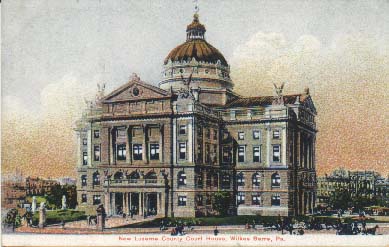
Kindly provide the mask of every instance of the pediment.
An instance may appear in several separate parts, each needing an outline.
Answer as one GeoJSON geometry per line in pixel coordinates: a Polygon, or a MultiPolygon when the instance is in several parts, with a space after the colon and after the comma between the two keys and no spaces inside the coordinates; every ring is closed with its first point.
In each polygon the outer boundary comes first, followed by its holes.
{"type": "Polygon", "coordinates": [[[317,113],[317,112],[312,99],[309,95],[308,97],[304,99],[304,104],[303,102],[304,107],[308,108],[308,109],[316,115],[317,113]]]}
{"type": "Polygon", "coordinates": [[[103,103],[133,101],[145,99],[155,99],[169,97],[172,95],[168,92],[159,88],[142,81],[138,80],[132,80],[127,83],[112,92],[103,98],[103,103]]]}

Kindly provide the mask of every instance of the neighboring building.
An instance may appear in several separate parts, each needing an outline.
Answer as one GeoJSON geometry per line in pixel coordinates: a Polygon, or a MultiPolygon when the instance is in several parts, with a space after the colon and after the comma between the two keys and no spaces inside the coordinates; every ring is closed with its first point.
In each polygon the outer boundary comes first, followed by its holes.
{"type": "Polygon", "coordinates": [[[24,203],[26,202],[26,192],[25,188],[23,184],[19,182],[13,182],[7,181],[9,182],[4,182],[3,181],[1,190],[2,192],[2,197],[1,208],[6,209],[18,208],[22,208],[24,203]]]}
{"type": "Polygon", "coordinates": [[[57,181],[58,181],[60,185],[76,185],[77,180],[75,178],[65,177],[61,177],[63,178],[58,178],[57,181]]]}
{"type": "Polygon", "coordinates": [[[50,192],[52,187],[55,185],[59,185],[59,183],[57,180],[51,179],[45,179],[37,177],[38,178],[27,177],[26,179],[25,186],[27,194],[28,195],[44,195],[49,192],[50,192]]]}
{"type": "Polygon", "coordinates": [[[387,196],[386,191],[386,185],[388,181],[382,178],[379,173],[372,171],[349,171],[342,169],[338,169],[333,171],[332,175],[327,175],[327,174],[323,177],[318,177],[317,182],[317,203],[323,206],[327,206],[330,197],[336,190],[340,190],[344,189],[350,192],[352,197],[359,196],[367,197],[371,198],[375,196],[383,195],[387,196]]]}
{"type": "Polygon", "coordinates": [[[222,54],[205,40],[205,29],[196,14],[192,23],[187,26],[187,40],[171,51],[164,61],[163,78],[158,87],[147,84],[134,75],[130,81],[104,97],[104,87],[100,89],[95,102],[91,102],[75,129],[78,136],[78,174],[77,191],[79,208],[94,214],[96,206],[103,203],[109,215],[127,212],[134,207],[139,215],[153,211],[160,216],[191,217],[216,214],[213,205],[213,194],[218,191],[227,191],[234,199],[228,207],[231,214],[248,215],[252,214],[269,215],[302,215],[312,212],[315,205],[316,181],[315,153],[316,131],[315,117],[316,113],[308,88],[303,94],[283,95],[282,86],[276,89],[276,96],[243,97],[233,92],[233,83],[229,75],[230,67],[222,54]]]}

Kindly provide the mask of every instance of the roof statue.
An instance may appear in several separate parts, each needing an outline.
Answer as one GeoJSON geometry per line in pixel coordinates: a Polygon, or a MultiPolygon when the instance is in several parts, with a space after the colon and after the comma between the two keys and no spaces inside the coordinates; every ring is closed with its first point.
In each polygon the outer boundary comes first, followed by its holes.
{"type": "Polygon", "coordinates": [[[284,81],[280,86],[278,86],[274,83],[273,83],[275,90],[276,95],[273,101],[273,104],[276,105],[282,105],[284,104],[283,95],[283,90],[285,83],[284,81]]]}

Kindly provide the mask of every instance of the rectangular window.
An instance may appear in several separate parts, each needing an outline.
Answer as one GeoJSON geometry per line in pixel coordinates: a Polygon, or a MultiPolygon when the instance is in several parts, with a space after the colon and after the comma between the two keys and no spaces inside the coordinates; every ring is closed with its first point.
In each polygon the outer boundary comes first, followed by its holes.
{"type": "Polygon", "coordinates": [[[97,205],[101,204],[101,196],[99,195],[93,195],[93,205],[97,205]]]}
{"type": "Polygon", "coordinates": [[[159,160],[159,144],[150,144],[150,160],[159,160]]]}
{"type": "Polygon", "coordinates": [[[206,130],[206,135],[208,139],[211,139],[211,130],[209,129],[206,130]]]}
{"type": "Polygon", "coordinates": [[[94,161],[100,161],[100,145],[95,145],[94,148],[94,161]]]}
{"type": "Polygon", "coordinates": [[[179,159],[183,159],[182,160],[186,159],[186,143],[179,143],[179,159]]]}
{"type": "Polygon", "coordinates": [[[179,134],[181,135],[185,135],[187,131],[187,126],[185,125],[180,125],[179,130],[179,134]]]}
{"type": "Polygon", "coordinates": [[[186,206],[187,198],[186,196],[178,196],[178,206],[186,206]]]}
{"type": "Polygon", "coordinates": [[[213,131],[213,139],[216,140],[217,140],[218,132],[216,129],[213,131]]]}
{"type": "Polygon", "coordinates": [[[246,203],[245,202],[245,193],[243,192],[238,192],[237,199],[237,203],[238,205],[246,203]]]}
{"type": "Polygon", "coordinates": [[[260,139],[260,131],[258,130],[254,130],[253,133],[253,139],[258,140],[260,139]]]}
{"type": "Polygon", "coordinates": [[[271,205],[274,206],[280,206],[280,195],[278,194],[276,194],[272,196],[271,201],[271,205]]]}
{"type": "Polygon", "coordinates": [[[197,195],[196,199],[197,203],[197,206],[203,206],[203,196],[201,195],[197,195]]]}
{"type": "Polygon", "coordinates": [[[82,175],[81,178],[81,186],[87,186],[87,176],[86,175],[82,175]]]}
{"type": "Polygon", "coordinates": [[[88,163],[88,157],[87,152],[83,152],[83,165],[87,165],[88,163]]]}
{"type": "Polygon", "coordinates": [[[238,147],[238,162],[245,162],[245,146],[241,146],[243,145],[239,146],[238,147]]]}
{"type": "Polygon", "coordinates": [[[117,147],[117,160],[126,160],[126,144],[118,144],[117,147]]]}
{"type": "Polygon", "coordinates": [[[126,129],[122,128],[118,129],[117,130],[117,137],[125,137],[126,135],[126,129]]]}
{"type": "Polygon", "coordinates": [[[231,161],[231,147],[227,146],[224,146],[223,149],[223,163],[230,163],[231,161]]]}
{"type": "Polygon", "coordinates": [[[252,205],[260,205],[260,202],[261,198],[259,194],[257,193],[253,193],[252,196],[252,205]]]}
{"type": "Polygon", "coordinates": [[[100,131],[98,130],[94,130],[94,138],[100,138],[100,131]]]}
{"type": "Polygon", "coordinates": [[[278,130],[274,130],[273,133],[273,139],[279,139],[280,137],[280,131],[278,130]]]}
{"type": "Polygon", "coordinates": [[[210,144],[206,144],[205,157],[205,162],[208,163],[210,162],[210,144]]]}
{"type": "Polygon", "coordinates": [[[273,145],[273,162],[280,162],[280,145],[273,145]]]}
{"type": "Polygon", "coordinates": [[[87,203],[87,194],[82,194],[81,198],[81,202],[83,203],[87,203]]]}
{"type": "Polygon", "coordinates": [[[245,134],[244,132],[238,132],[238,140],[244,140],[245,134]]]}
{"type": "Polygon", "coordinates": [[[253,147],[253,162],[261,162],[261,148],[260,146],[257,146],[253,147]]]}
{"type": "Polygon", "coordinates": [[[142,144],[133,144],[133,159],[136,160],[142,160],[143,151],[142,146],[142,144]]]}
{"type": "Polygon", "coordinates": [[[87,139],[85,138],[83,138],[83,145],[87,145],[87,139]]]}

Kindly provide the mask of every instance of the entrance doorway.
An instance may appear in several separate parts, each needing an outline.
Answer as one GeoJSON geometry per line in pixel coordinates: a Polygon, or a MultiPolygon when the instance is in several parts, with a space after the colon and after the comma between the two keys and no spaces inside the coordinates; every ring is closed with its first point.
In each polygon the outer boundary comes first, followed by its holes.
{"type": "Polygon", "coordinates": [[[158,208],[157,201],[157,193],[148,193],[146,199],[146,209],[147,215],[156,215],[157,213],[158,208]]]}
{"type": "Polygon", "coordinates": [[[130,210],[134,210],[134,214],[137,215],[139,215],[139,207],[140,209],[139,202],[139,193],[130,193],[130,198],[131,196],[130,200],[131,204],[130,206],[131,206],[130,210]]]}
{"type": "Polygon", "coordinates": [[[115,193],[115,203],[114,214],[118,215],[122,215],[123,213],[123,193],[115,193]]]}

